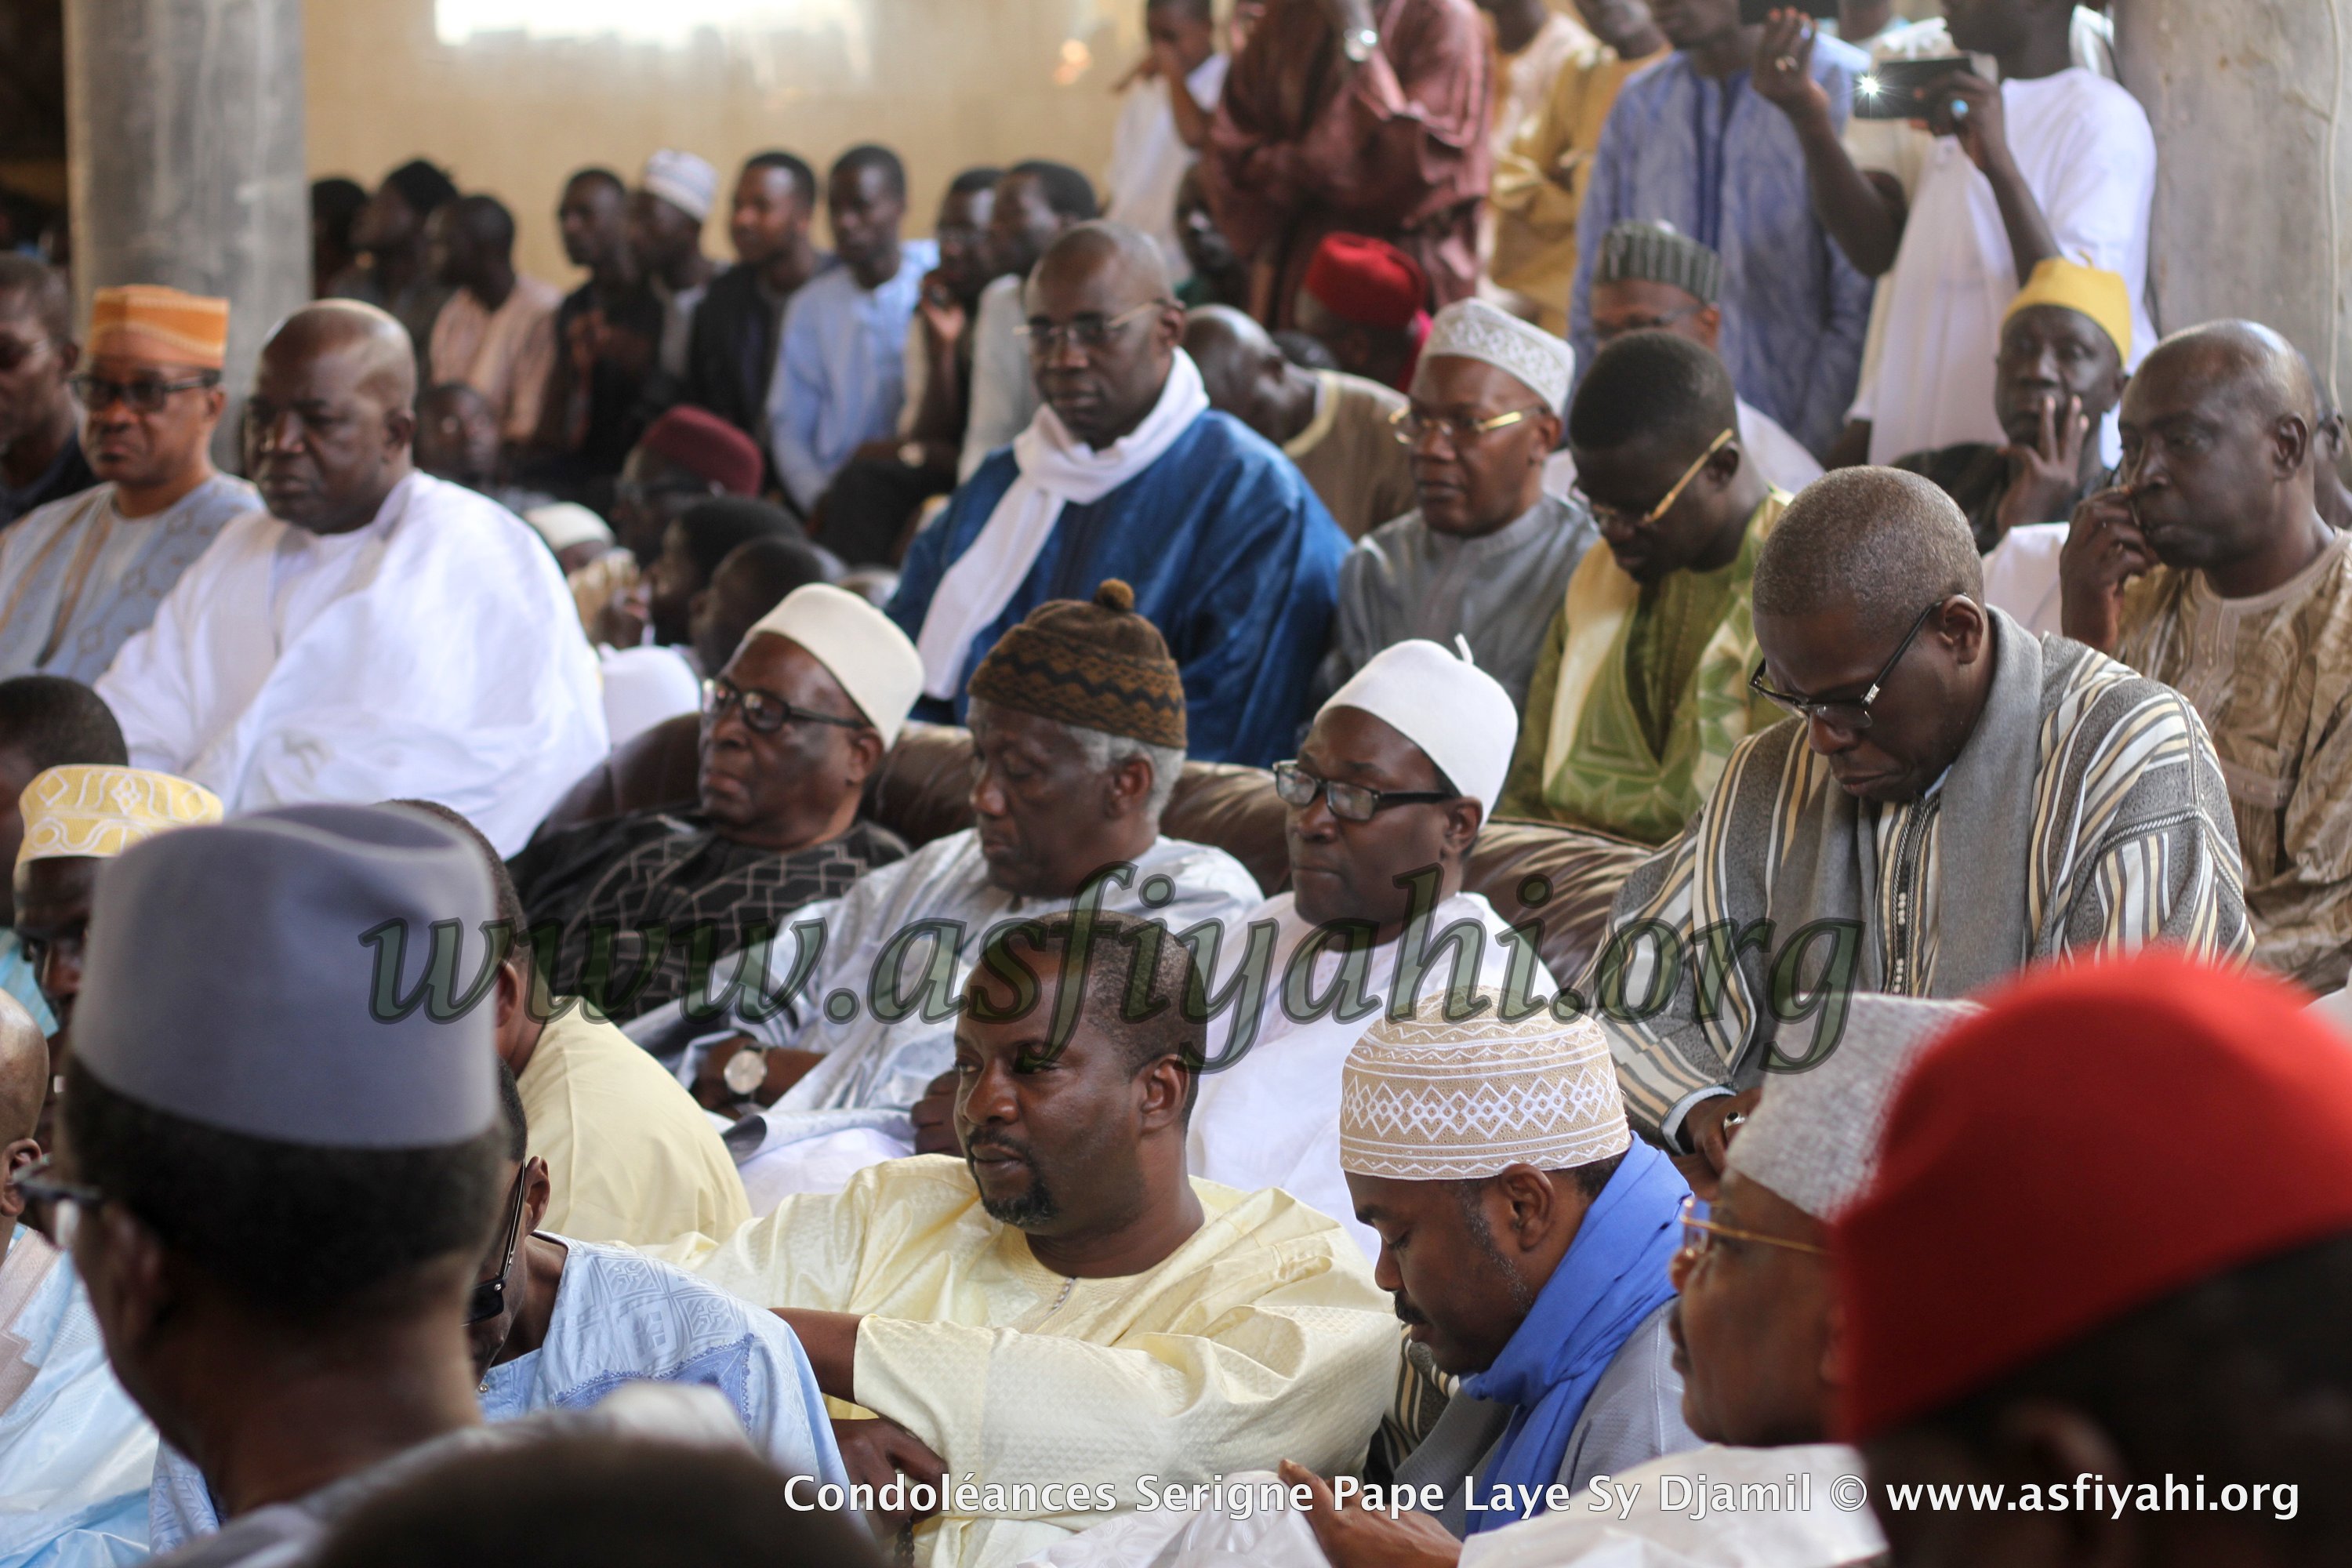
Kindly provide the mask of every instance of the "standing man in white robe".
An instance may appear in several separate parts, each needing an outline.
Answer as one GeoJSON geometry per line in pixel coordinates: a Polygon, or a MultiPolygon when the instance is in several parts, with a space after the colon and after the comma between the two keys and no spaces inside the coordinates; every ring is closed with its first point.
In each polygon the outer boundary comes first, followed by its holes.
{"type": "Polygon", "coordinates": [[[423,797],[470,816],[504,855],[517,851],[556,797],[609,749],[595,664],[553,560],[524,523],[484,497],[413,469],[415,358],[404,330],[380,310],[338,300],[297,310],[265,342],[245,425],[246,459],[268,509],[236,519],[182,577],[149,627],[128,643],[98,687],[121,722],[134,763],[191,778],[215,791],[235,813],[285,804],[423,797]]]}

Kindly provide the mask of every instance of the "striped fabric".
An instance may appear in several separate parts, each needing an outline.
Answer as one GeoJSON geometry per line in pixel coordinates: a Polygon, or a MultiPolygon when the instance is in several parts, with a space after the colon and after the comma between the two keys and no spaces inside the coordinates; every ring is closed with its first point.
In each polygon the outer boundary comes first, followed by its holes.
{"type": "MultiPolygon", "coordinates": [[[[1834,928],[1818,929],[1799,961],[1790,957],[1810,922],[1845,921],[1853,989],[1922,996],[1958,996],[2030,962],[2170,942],[2203,954],[2244,955],[2252,946],[2229,797],[2208,734],[2179,694],[2074,642],[2031,636],[1995,611],[1998,659],[1994,694],[1960,759],[1922,800],[1879,805],[1847,798],[1793,720],[1744,742],[1692,825],[1631,876],[1612,911],[1619,931],[1654,921],[1682,941],[1684,956],[1662,1010],[1643,1020],[1606,1020],[1635,1125],[1657,1136],[1698,1096],[1759,1083],[1780,1028],[1798,1022],[1843,937],[1834,928]],[[1785,986],[1778,1011],[1771,1005],[1776,960],[1785,986]]],[[[1649,1000],[1659,944],[1626,940],[1623,989],[1606,984],[1607,952],[1583,979],[1585,994],[1649,1000]]]]}

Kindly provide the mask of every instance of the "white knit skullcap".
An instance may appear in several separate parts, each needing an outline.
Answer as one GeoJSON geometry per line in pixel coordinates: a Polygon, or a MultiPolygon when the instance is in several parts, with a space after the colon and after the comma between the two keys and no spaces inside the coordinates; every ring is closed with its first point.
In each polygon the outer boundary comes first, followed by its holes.
{"type": "MultiPolygon", "coordinates": [[[[1730,1141],[1727,1166],[1823,1222],[1833,1221],[1860,1196],[1877,1168],[1879,1140],[1896,1089],[1917,1055],[1932,1040],[1979,1009],[1974,1004],[1860,994],[1848,998],[1842,1031],[1825,1058],[1804,1070],[1769,1073],[1758,1108],[1730,1141]]],[[[1809,1060],[1816,1052],[1811,1041],[1792,1039],[1784,1028],[1778,1050],[1795,1060],[1809,1060]]]]}
{"type": "Polygon", "coordinates": [[[769,634],[783,637],[803,647],[830,672],[887,746],[894,743],[921,689],[923,669],[914,645],[888,616],[863,597],[830,584],[811,584],[796,589],[752,626],[746,637],[769,634]]]}
{"type": "Polygon", "coordinates": [[[1519,1163],[1545,1171],[1568,1170],[1612,1158],[1630,1147],[1630,1129],[1610,1049],[1599,1025],[1588,1016],[1559,1023],[1545,1009],[1516,1024],[1502,1023],[1492,1011],[1461,1023],[1445,1022],[1446,996],[1443,993],[1424,998],[1409,1019],[1381,1018],[1351,1049],[1344,1064],[1339,1127],[1342,1170],[1359,1175],[1418,1181],[1485,1179],[1519,1163]]]}
{"type": "Polygon", "coordinates": [[[1421,749],[1459,791],[1482,803],[1483,819],[1492,817],[1511,761],[1518,727],[1517,709],[1501,684],[1474,664],[1465,638],[1455,637],[1459,655],[1428,640],[1412,639],[1391,645],[1374,656],[1328,699],[1318,714],[1335,707],[1352,707],[1382,720],[1421,749]]]}
{"type": "Polygon", "coordinates": [[[693,153],[664,148],[648,156],[640,179],[641,189],[676,206],[698,222],[705,220],[716,202],[719,176],[713,165],[693,153]]]}
{"type": "Polygon", "coordinates": [[[1575,353],[1567,341],[1483,300],[1468,298],[1445,306],[1434,318],[1421,355],[1422,365],[1437,357],[1464,357],[1489,363],[1517,378],[1557,414],[1564,413],[1574,374],[1575,353]]]}
{"type": "Polygon", "coordinates": [[[558,501],[529,509],[523,514],[524,521],[537,531],[551,551],[559,552],[572,546],[593,542],[611,545],[614,537],[607,522],[592,510],[577,503],[558,501]]]}

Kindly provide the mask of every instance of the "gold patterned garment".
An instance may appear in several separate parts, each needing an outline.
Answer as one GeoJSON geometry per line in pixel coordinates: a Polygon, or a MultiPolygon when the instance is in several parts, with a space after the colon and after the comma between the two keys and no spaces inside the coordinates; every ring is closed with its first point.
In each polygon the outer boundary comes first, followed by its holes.
{"type": "Polygon", "coordinates": [[[2269,594],[2230,601],[2218,596],[2201,573],[2157,568],[2126,590],[2117,657],[2133,668],[2183,692],[2206,723],[2228,787],[2243,864],[2245,900],[2255,934],[2255,960],[2321,994],[2344,986],[2352,960],[2352,535],[2338,534],[2305,572],[2269,594]]]}
{"type": "Polygon", "coordinates": [[[1645,588],[1621,569],[1604,545],[1587,552],[1569,583],[1563,607],[1553,620],[1525,703],[1522,729],[1497,815],[1561,821],[1658,846],[1678,834],[1715,785],[1735,747],[1782,716],[1748,688],[1758,657],[1749,603],[1756,557],[1790,498],[1775,490],[1752,514],[1736,560],[1715,573],[1677,572],[1645,588]]]}
{"type": "Polygon", "coordinates": [[[1070,1486],[1114,1488],[1118,1512],[1139,1507],[1139,1478],[1192,1484],[1292,1458],[1325,1473],[1357,1465],[1395,1389],[1400,1341],[1391,1303],[1339,1225],[1276,1190],[1248,1194],[1195,1180],[1203,1226],[1154,1269],[1121,1279],[1067,1279],[1036,1262],[1023,1232],[988,1218],[961,1161],[925,1155],[867,1167],[838,1195],[796,1195],[721,1243],[689,1236],[656,1253],[761,1306],[861,1313],[854,1372],[858,1404],[906,1426],[946,1460],[953,1479],[1004,1489],[984,1511],[947,1510],[915,1531],[914,1561],[938,1568],[1012,1565],[1113,1514],[1069,1508],[1070,1486]]]}

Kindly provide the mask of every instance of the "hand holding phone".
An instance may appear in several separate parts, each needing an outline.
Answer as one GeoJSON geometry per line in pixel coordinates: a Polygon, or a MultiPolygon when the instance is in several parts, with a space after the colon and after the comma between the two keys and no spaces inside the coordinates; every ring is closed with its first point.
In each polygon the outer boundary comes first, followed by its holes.
{"type": "Polygon", "coordinates": [[[1973,62],[1964,56],[1881,62],[1856,79],[1852,117],[1864,120],[1936,121],[1926,95],[1927,89],[1946,79],[1973,71],[1973,62]]]}

